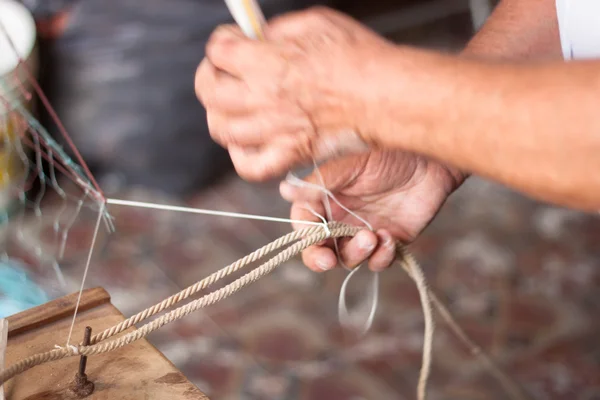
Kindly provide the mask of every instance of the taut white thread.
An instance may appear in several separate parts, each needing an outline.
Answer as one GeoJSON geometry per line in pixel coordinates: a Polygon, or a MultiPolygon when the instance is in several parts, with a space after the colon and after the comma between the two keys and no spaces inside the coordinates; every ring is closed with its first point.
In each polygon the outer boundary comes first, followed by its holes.
{"type": "Polygon", "coordinates": [[[326,224],[319,222],[307,221],[265,216],[232,212],[228,212],[186,207],[136,201],[123,200],[110,198],[106,200],[106,204],[145,208],[169,211],[183,212],[217,216],[223,216],[242,219],[289,223],[302,224],[316,226],[326,226],[326,224]]]}
{"type": "Polygon", "coordinates": [[[67,340],[66,346],[69,347],[72,334],[78,310],[87,275],[91,262],[93,251],[94,250],[100,225],[105,208],[106,204],[103,202],[100,207],[89,252],[88,251],[88,255],[80,288],[77,301],[67,340]]]}

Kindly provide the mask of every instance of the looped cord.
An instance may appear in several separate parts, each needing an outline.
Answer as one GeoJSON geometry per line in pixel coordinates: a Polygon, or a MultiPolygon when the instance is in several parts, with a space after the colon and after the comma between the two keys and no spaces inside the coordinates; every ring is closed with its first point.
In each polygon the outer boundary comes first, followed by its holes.
{"type": "MultiPolygon", "coordinates": [[[[364,224],[369,230],[373,231],[372,225],[367,221],[341,203],[330,190],[326,188],[323,177],[315,160],[313,158],[314,170],[320,181],[321,185],[308,182],[294,175],[291,171],[287,173],[286,181],[291,184],[297,187],[307,188],[317,190],[324,194],[324,204],[326,211],[328,220],[333,222],[333,218],[329,199],[335,202],[342,209],[364,224]]],[[[334,246],[336,255],[338,262],[345,270],[349,271],[341,286],[338,301],[338,318],[340,325],[347,329],[356,329],[356,324],[354,324],[349,312],[346,300],[346,294],[348,285],[353,276],[362,268],[362,264],[353,269],[348,267],[341,258],[337,238],[334,238],[334,246]]],[[[372,326],[378,305],[379,293],[379,273],[373,272],[371,289],[368,297],[371,297],[371,307],[367,316],[365,322],[359,332],[360,336],[366,334],[372,326]]],[[[323,221],[327,220],[308,206],[306,209],[323,221]]]]}
{"type": "MultiPolygon", "coordinates": [[[[343,327],[348,328],[350,327],[355,328],[355,326],[348,310],[346,302],[346,293],[348,284],[351,279],[359,270],[363,266],[361,265],[350,272],[343,281],[340,291],[338,303],[338,315],[340,323],[343,327]]],[[[378,306],[379,294],[379,275],[377,272],[373,272],[372,279],[372,284],[371,295],[372,301],[368,316],[362,328],[359,332],[361,336],[367,333],[371,329],[378,306]]]]}

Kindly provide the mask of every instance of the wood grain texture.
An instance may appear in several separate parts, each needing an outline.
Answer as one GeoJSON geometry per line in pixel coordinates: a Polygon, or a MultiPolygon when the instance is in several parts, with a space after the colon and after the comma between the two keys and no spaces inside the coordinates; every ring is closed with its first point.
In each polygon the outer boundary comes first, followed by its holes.
{"type": "MultiPolygon", "coordinates": [[[[8,324],[8,320],[3,318],[4,319],[0,319],[0,369],[4,370],[5,366],[5,361],[7,346],[8,324]]],[[[0,400],[5,400],[4,389],[3,385],[0,389],[0,400]]]]}
{"type": "MultiPolygon", "coordinates": [[[[153,346],[147,340],[143,339],[115,351],[99,355],[88,357],[86,373],[95,386],[95,392],[86,399],[113,399],[132,400],[136,399],[209,400],[206,396],[197,388],[168,360],[153,346]]],[[[72,313],[77,294],[67,296],[10,318],[20,324],[15,332],[10,328],[6,358],[7,365],[39,352],[50,350],[57,344],[64,346],[70,325],[72,313]]],[[[6,383],[5,388],[6,398],[12,400],[32,400],[36,399],[53,400],[64,399],[69,400],[78,398],[71,390],[72,384],[79,362],[78,356],[35,367],[6,383]]],[[[88,290],[83,293],[80,308],[73,332],[74,343],[80,341],[86,326],[91,326],[94,332],[99,332],[115,324],[124,320],[124,316],[109,302],[110,298],[104,289],[98,288],[88,290]]]]}
{"type": "MultiPolygon", "coordinates": [[[[78,293],[74,293],[57,299],[14,315],[7,318],[9,323],[8,338],[13,336],[41,326],[46,325],[64,318],[72,317],[77,303],[78,293]]],[[[102,288],[92,288],[83,290],[78,312],[83,312],[102,304],[110,302],[110,295],[102,288]]]]}

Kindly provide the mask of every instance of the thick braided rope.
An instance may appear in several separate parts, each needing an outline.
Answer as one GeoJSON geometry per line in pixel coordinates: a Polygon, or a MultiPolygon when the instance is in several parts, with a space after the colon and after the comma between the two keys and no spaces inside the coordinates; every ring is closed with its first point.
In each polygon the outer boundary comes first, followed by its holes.
{"type": "MultiPolygon", "coordinates": [[[[91,338],[90,344],[95,344],[124,331],[136,324],[163,311],[184,300],[229,275],[262,258],[268,254],[286,245],[303,237],[312,235],[320,231],[324,231],[324,227],[316,226],[312,226],[307,228],[295,231],[287,234],[253,252],[216,272],[172,296],[148,308],[112,327],[107,329],[91,338]]],[[[333,228],[335,224],[328,225],[333,228]]]]}
{"type": "MultiPolygon", "coordinates": [[[[73,356],[101,354],[124,346],[147,335],[151,332],[169,323],[181,318],[198,309],[214,303],[227,297],[239,290],[246,285],[255,281],[272,271],[276,267],[298,254],[303,250],[312,245],[330,237],[336,237],[353,236],[358,232],[359,228],[333,224],[330,229],[322,229],[287,248],[277,255],[247,274],[222,288],[176,309],[124,336],[109,341],[88,346],[71,346],[33,355],[14,364],[0,374],[0,385],[17,375],[35,366],[49,362],[73,356]]],[[[289,236],[287,242],[292,242],[295,236],[289,236]]],[[[286,244],[280,243],[280,247],[286,244]]]]}
{"type": "MultiPolygon", "coordinates": [[[[329,238],[354,236],[361,228],[336,223],[332,223],[327,226],[310,228],[289,234],[281,238],[228,266],[222,274],[216,273],[211,281],[208,277],[204,286],[200,282],[160,303],[150,308],[155,310],[164,309],[175,303],[184,299],[187,292],[191,292],[196,285],[206,287],[225,276],[249,263],[254,261],[273,251],[305,236],[303,240],[298,241],[255,269],[222,288],[178,308],[128,334],[113,340],[88,346],[70,346],[31,356],[11,366],[0,374],[0,385],[15,376],[35,366],[73,356],[101,354],[115,350],[142,338],[165,325],[182,318],[191,313],[228,297],[248,285],[263,277],[308,247],[329,238]]],[[[399,245],[398,254],[402,266],[417,285],[425,318],[425,335],[423,351],[423,359],[417,391],[417,399],[422,400],[426,399],[426,389],[431,366],[434,324],[428,288],[422,271],[414,259],[399,245]]],[[[145,315],[150,316],[150,312],[145,311],[136,315],[145,315]]]]}
{"type": "MultiPolygon", "coordinates": [[[[215,278],[202,286],[200,282],[152,307],[155,311],[151,314],[147,310],[136,315],[146,315],[147,318],[184,299],[188,290],[191,292],[196,285],[207,287],[214,282],[273,251],[305,236],[304,239],[290,246],[268,261],[230,284],[176,309],[124,336],[107,342],[88,346],[71,346],[33,355],[11,366],[0,374],[0,385],[15,376],[35,366],[73,356],[99,354],[115,350],[142,338],[150,333],[171,322],[178,320],[199,309],[215,303],[231,295],[247,285],[261,278],[308,247],[327,238],[354,236],[361,229],[338,223],[332,223],[326,226],[309,228],[286,235],[256,251],[225,268],[231,271],[214,274],[215,278]]],[[[479,358],[506,390],[510,398],[523,400],[528,398],[514,381],[507,375],[475,344],[467,336],[454,320],[444,305],[428,287],[423,273],[417,262],[405,249],[402,245],[398,244],[398,258],[402,267],[415,282],[418,290],[424,313],[425,326],[422,364],[417,389],[417,400],[426,399],[426,390],[431,367],[434,326],[432,305],[438,310],[443,318],[458,337],[470,348],[472,353],[479,358]]],[[[139,317],[138,321],[144,319],[139,317]]]]}

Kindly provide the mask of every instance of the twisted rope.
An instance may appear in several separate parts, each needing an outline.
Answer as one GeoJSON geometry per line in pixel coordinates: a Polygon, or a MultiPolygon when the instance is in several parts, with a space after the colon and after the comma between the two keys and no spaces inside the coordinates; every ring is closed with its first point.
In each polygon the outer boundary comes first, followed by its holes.
{"type": "Polygon", "coordinates": [[[148,308],[112,327],[107,329],[91,338],[90,343],[92,345],[113,336],[150,317],[186,299],[200,291],[212,285],[216,282],[233,273],[262,258],[266,255],[290,243],[303,237],[312,235],[324,229],[320,226],[314,226],[289,233],[251,253],[174,295],[148,308]]]}
{"type": "MultiPolygon", "coordinates": [[[[36,366],[61,359],[82,355],[88,356],[110,352],[145,337],[152,332],[197,310],[221,301],[273,271],[277,267],[297,255],[310,246],[329,238],[351,237],[360,231],[360,228],[338,223],[332,223],[327,225],[310,227],[290,233],[259,249],[178,293],[110,328],[95,336],[89,346],[69,346],[30,356],[12,365],[0,374],[0,386],[14,377],[36,366]],[[184,300],[221,279],[276,250],[293,242],[296,242],[253,270],[225,286],[175,309],[129,333],[110,341],[105,340],[158,313],[184,300]]],[[[416,284],[423,310],[425,324],[422,362],[417,389],[417,400],[426,400],[427,386],[431,368],[434,323],[432,306],[436,308],[454,332],[484,364],[500,382],[513,399],[523,400],[527,399],[518,386],[477,346],[468,337],[454,320],[444,305],[428,287],[422,270],[414,258],[402,245],[398,244],[397,259],[402,267],[416,284]]]]}
{"type": "MultiPolygon", "coordinates": [[[[30,369],[35,366],[69,357],[83,355],[87,356],[109,352],[115,350],[142,338],[165,325],[182,318],[199,309],[215,303],[231,295],[247,285],[256,281],[271,272],[278,266],[297,255],[310,246],[329,238],[354,236],[360,229],[355,227],[334,223],[323,227],[310,228],[289,234],[258,250],[226,268],[225,272],[213,274],[213,277],[206,278],[205,283],[199,282],[196,291],[201,287],[206,287],[237,269],[241,269],[252,261],[257,259],[274,250],[297,240],[304,235],[304,239],[298,241],[285,249],[261,265],[229,284],[200,298],[173,310],[136,330],[115,339],[86,346],[69,346],[34,355],[24,359],[12,365],[0,374],[0,385],[17,375],[30,369]]],[[[141,311],[140,317],[130,319],[141,320],[143,315],[147,318],[152,314],[175,303],[177,299],[181,300],[192,293],[195,285],[152,307],[152,312],[141,311]]],[[[126,325],[131,326],[131,322],[123,325],[118,329],[108,328],[108,332],[122,331],[126,325]]]]}

